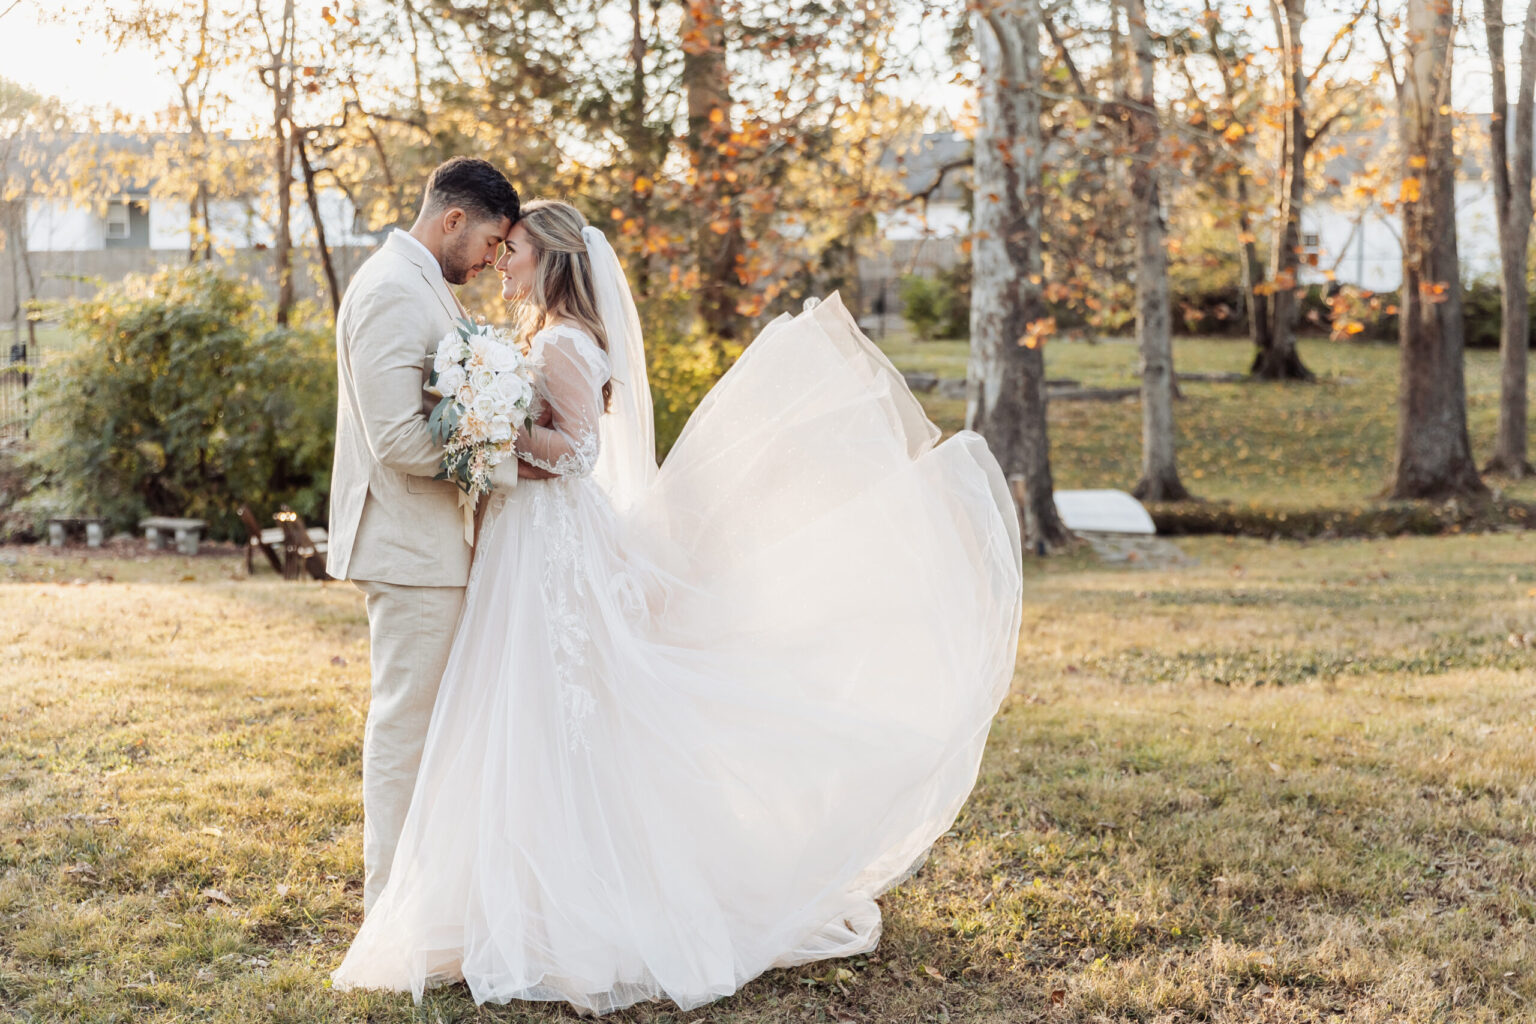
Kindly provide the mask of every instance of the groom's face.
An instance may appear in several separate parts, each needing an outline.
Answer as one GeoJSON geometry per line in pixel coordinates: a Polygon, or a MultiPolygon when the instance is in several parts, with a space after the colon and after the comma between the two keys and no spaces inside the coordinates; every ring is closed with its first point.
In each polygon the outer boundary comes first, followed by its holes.
{"type": "Polygon", "coordinates": [[[444,221],[445,239],[442,263],[443,276],[448,283],[455,285],[465,284],[494,262],[499,248],[512,225],[507,217],[494,217],[474,220],[464,210],[451,210],[444,221]]]}

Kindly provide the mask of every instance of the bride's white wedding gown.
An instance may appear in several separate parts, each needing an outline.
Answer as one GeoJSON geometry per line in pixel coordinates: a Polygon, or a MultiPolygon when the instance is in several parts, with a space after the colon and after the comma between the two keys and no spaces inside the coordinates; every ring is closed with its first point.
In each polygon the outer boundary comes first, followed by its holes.
{"type": "Polygon", "coordinates": [[[1000,470],[980,437],[965,431],[943,442],[895,370],[833,297],[807,313],[772,324],[707,396],[653,481],[632,505],[618,510],[593,475],[608,357],[586,334],[564,328],[539,334],[533,352],[555,426],[518,439],[525,457],[561,474],[492,497],[390,880],[334,976],[335,985],[412,991],[463,978],[477,1001],[562,1000],[600,1013],[658,997],[688,1008],[732,992],[766,969],[871,950],[881,931],[876,896],[903,880],[953,821],[974,783],[990,723],[1013,675],[1021,605],[1021,556],[1016,516],[1000,470]]]}

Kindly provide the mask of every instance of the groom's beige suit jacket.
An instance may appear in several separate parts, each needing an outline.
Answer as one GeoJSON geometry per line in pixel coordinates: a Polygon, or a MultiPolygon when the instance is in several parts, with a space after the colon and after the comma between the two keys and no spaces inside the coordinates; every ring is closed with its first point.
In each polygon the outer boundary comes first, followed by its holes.
{"type": "Polygon", "coordinates": [[[396,230],[356,273],[345,294],[337,318],[338,406],[330,511],[327,569],[333,577],[420,587],[464,587],[474,550],[465,542],[455,484],[432,479],[439,472],[442,449],[431,437],[427,419],[439,398],[424,390],[439,341],[451,330],[462,310],[429,252],[396,230]]]}

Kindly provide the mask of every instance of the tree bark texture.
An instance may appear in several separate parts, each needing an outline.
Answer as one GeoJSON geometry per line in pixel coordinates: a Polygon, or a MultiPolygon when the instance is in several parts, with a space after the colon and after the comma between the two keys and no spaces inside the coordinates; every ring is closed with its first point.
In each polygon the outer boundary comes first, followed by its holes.
{"type": "Polygon", "coordinates": [[[1307,80],[1302,61],[1302,33],[1306,19],[1306,0],[1271,0],[1271,10],[1282,50],[1286,109],[1279,190],[1279,226],[1275,234],[1271,257],[1274,286],[1273,298],[1270,308],[1272,320],[1263,345],[1257,349],[1250,373],[1265,380],[1314,379],[1314,375],[1303,365],[1296,350],[1295,329],[1301,261],[1301,216],[1305,198],[1305,164],[1310,144],[1307,125],[1307,80]]]}
{"type": "Polygon", "coordinates": [[[1040,101],[1035,90],[1040,73],[1038,0],[980,0],[974,11],[973,24],[980,61],[979,119],[974,146],[975,215],[972,252],[973,274],[967,427],[983,435],[1012,485],[1026,545],[1037,553],[1067,545],[1072,538],[1055,509],[1049,452],[1043,352],[1030,328],[1048,317],[1041,289],[1043,276],[1040,101]]]}
{"type": "MultiPolygon", "coordinates": [[[[1239,245],[1249,334],[1256,353],[1268,350],[1271,344],[1269,295],[1261,287],[1264,277],[1264,266],[1258,255],[1251,206],[1251,198],[1248,179],[1240,165],[1230,176],[1233,182],[1230,194],[1235,198],[1238,211],[1239,245]]],[[[1233,67],[1217,37],[1221,22],[1210,0],[1205,0],[1204,8],[1211,27],[1212,54],[1221,77],[1229,122],[1237,120],[1239,86],[1233,67]]],[[[1242,143],[1244,150],[1251,150],[1251,141],[1242,143]]]]}
{"type": "Polygon", "coordinates": [[[294,132],[294,141],[304,181],[306,199],[313,223],[316,236],[316,250],[321,262],[331,300],[333,317],[338,314],[342,294],[325,233],[312,166],[308,157],[306,142],[302,132],[294,132]]]}
{"type": "Polygon", "coordinates": [[[1241,258],[1250,336],[1256,353],[1261,354],[1272,347],[1271,317],[1269,298],[1262,288],[1265,268],[1257,253],[1257,244],[1254,238],[1254,227],[1249,209],[1250,198],[1247,177],[1239,172],[1236,176],[1236,196],[1239,209],[1239,229],[1242,239],[1241,258]]]}
{"type": "Polygon", "coordinates": [[[1533,214],[1531,194],[1532,176],[1533,120],[1536,116],[1536,0],[1530,2],[1521,29],[1519,78],[1511,154],[1503,14],[1501,0],[1484,0],[1487,39],[1491,58],[1493,110],[1490,122],[1491,165],[1500,244],[1502,279],[1500,361],[1500,402],[1494,454],[1484,471],[1518,479],[1536,474],[1528,458],[1528,417],[1529,287],[1526,262],[1533,214]]]}
{"type": "Polygon", "coordinates": [[[699,273],[698,314],[711,335],[732,340],[742,332],[743,320],[737,308],[741,290],[740,267],[745,251],[740,214],[736,206],[737,186],[728,179],[725,156],[731,135],[731,103],[725,49],[725,24],[722,0],[686,0],[682,27],[683,49],[683,76],[687,97],[690,153],[698,206],[699,227],[695,237],[699,273]]]}
{"type": "Polygon", "coordinates": [[[280,30],[272,57],[270,88],[274,97],[274,182],[278,206],[277,229],[274,244],[274,255],[277,289],[275,320],[280,325],[287,326],[294,301],[291,219],[291,185],[293,160],[291,118],[294,87],[291,54],[294,41],[294,0],[285,0],[280,30]]]}
{"type": "Polygon", "coordinates": [[[1129,33],[1132,93],[1126,106],[1131,137],[1131,193],[1136,236],[1136,334],[1141,363],[1142,435],[1141,476],[1133,492],[1139,499],[1154,501],[1175,501],[1190,498],[1177,473],[1173,408],[1175,383],[1171,336],[1171,298],[1164,224],[1160,196],[1160,137],[1154,88],[1155,63],[1144,0],[1122,0],[1129,33]]]}
{"type": "Polygon", "coordinates": [[[1399,90],[1399,116],[1404,156],[1403,223],[1404,272],[1401,298],[1399,420],[1392,498],[1435,499],[1486,493],[1472,459],[1467,429],[1464,371],[1464,328],[1454,211],[1454,151],[1449,108],[1454,11],[1446,0],[1408,0],[1406,64],[1399,90]]]}
{"type": "MultiPolygon", "coordinates": [[[[625,129],[630,156],[634,162],[635,182],[632,186],[630,200],[631,214],[638,223],[640,238],[648,234],[650,215],[650,190],[654,183],[655,172],[651,160],[653,146],[646,126],[647,90],[644,64],[647,51],[641,0],[630,0],[631,38],[629,54],[630,64],[630,79],[626,110],[625,129]],[[651,185],[641,185],[641,179],[650,179],[651,185]]],[[[650,255],[642,248],[638,258],[629,261],[635,292],[646,295],[650,286],[650,255]]]]}

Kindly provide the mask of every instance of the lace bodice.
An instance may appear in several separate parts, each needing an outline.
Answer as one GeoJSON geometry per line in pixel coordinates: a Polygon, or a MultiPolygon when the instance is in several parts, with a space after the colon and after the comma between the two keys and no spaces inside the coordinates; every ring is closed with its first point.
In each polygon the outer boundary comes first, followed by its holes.
{"type": "Polygon", "coordinates": [[[595,340],[579,329],[562,325],[543,329],[530,341],[530,358],[534,365],[536,395],[532,411],[536,419],[548,411],[551,416],[550,426],[530,426],[519,434],[514,445],[520,460],[561,476],[586,476],[594,470],[599,450],[599,419],[603,411],[602,388],[611,375],[608,357],[595,340]]]}

